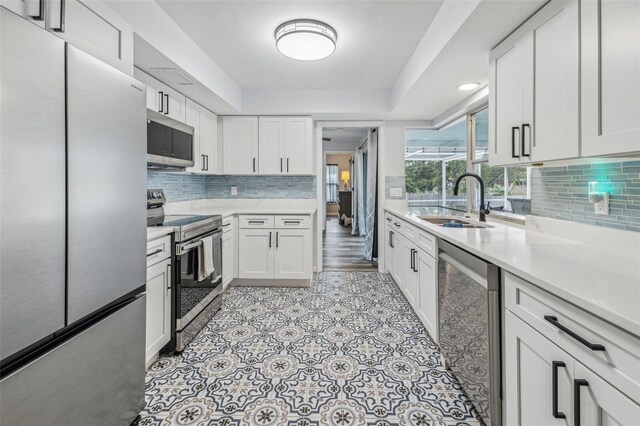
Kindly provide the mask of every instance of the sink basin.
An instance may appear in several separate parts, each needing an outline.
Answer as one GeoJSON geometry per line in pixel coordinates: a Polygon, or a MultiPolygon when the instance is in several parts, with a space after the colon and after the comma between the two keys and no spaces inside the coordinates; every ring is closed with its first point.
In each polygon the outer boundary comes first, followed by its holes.
{"type": "Polygon", "coordinates": [[[442,227],[463,228],[492,228],[492,226],[470,221],[463,219],[454,218],[450,217],[443,217],[423,216],[425,217],[420,217],[420,219],[442,227]]]}

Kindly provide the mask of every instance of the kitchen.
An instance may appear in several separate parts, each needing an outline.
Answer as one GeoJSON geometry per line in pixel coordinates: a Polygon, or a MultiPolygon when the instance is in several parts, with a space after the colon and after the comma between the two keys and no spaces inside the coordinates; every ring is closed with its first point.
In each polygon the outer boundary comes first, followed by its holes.
{"type": "Polygon", "coordinates": [[[640,425],[640,4],[633,0],[307,2],[0,0],[0,240],[0,423],[9,425],[296,424],[640,425]],[[341,151],[323,138],[323,129],[371,129],[352,160],[368,172],[367,186],[354,190],[351,224],[365,219],[365,260],[377,263],[378,272],[335,271],[323,264],[323,238],[326,220],[325,151],[341,151]]]}

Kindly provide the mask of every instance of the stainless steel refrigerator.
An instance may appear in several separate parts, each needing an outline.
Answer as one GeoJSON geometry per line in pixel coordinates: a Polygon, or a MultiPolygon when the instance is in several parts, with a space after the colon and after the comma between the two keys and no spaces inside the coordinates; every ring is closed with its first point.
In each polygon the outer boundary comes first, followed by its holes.
{"type": "Polygon", "coordinates": [[[130,424],[144,406],[146,202],[146,122],[145,88],[141,83],[72,46],[47,31],[0,7],[0,406],[0,424],[55,425],[130,424]]]}

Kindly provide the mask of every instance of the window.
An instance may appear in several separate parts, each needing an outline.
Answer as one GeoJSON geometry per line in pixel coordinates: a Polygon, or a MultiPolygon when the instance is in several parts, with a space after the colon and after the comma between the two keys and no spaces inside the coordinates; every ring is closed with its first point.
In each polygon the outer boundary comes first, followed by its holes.
{"type": "Polygon", "coordinates": [[[326,167],[326,203],[338,203],[338,197],[339,183],[338,178],[339,170],[337,164],[327,164],[326,167]]]}
{"type": "Polygon", "coordinates": [[[468,207],[468,198],[464,180],[461,184],[458,197],[453,195],[453,188],[456,178],[467,170],[471,170],[481,176],[485,182],[485,199],[494,214],[514,215],[521,217],[530,212],[530,167],[492,167],[487,164],[488,152],[488,110],[484,109],[476,113],[465,116],[438,130],[424,129],[405,129],[405,170],[407,199],[410,206],[442,208],[465,211],[477,210],[479,203],[479,191],[472,189],[471,197],[474,201],[470,209],[468,207]]]}
{"type": "Polygon", "coordinates": [[[456,178],[467,170],[467,125],[465,117],[439,130],[409,129],[405,130],[405,169],[407,198],[411,206],[445,207],[467,211],[467,198],[463,190],[459,196],[453,196],[453,188],[456,178]]]}

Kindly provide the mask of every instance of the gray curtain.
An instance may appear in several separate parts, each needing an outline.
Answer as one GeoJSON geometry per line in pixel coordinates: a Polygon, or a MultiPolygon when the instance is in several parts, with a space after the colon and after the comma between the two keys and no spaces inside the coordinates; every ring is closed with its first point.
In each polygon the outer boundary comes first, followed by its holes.
{"type": "Polygon", "coordinates": [[[378,135],[377,131],[370,130],[367,145],[367,177],[366,191],[365,234],[365,258],[370,261],[376,261],[377,254],[377,250],[375,250],[376,240],[377,199],[377,169],[378,135]]]}

